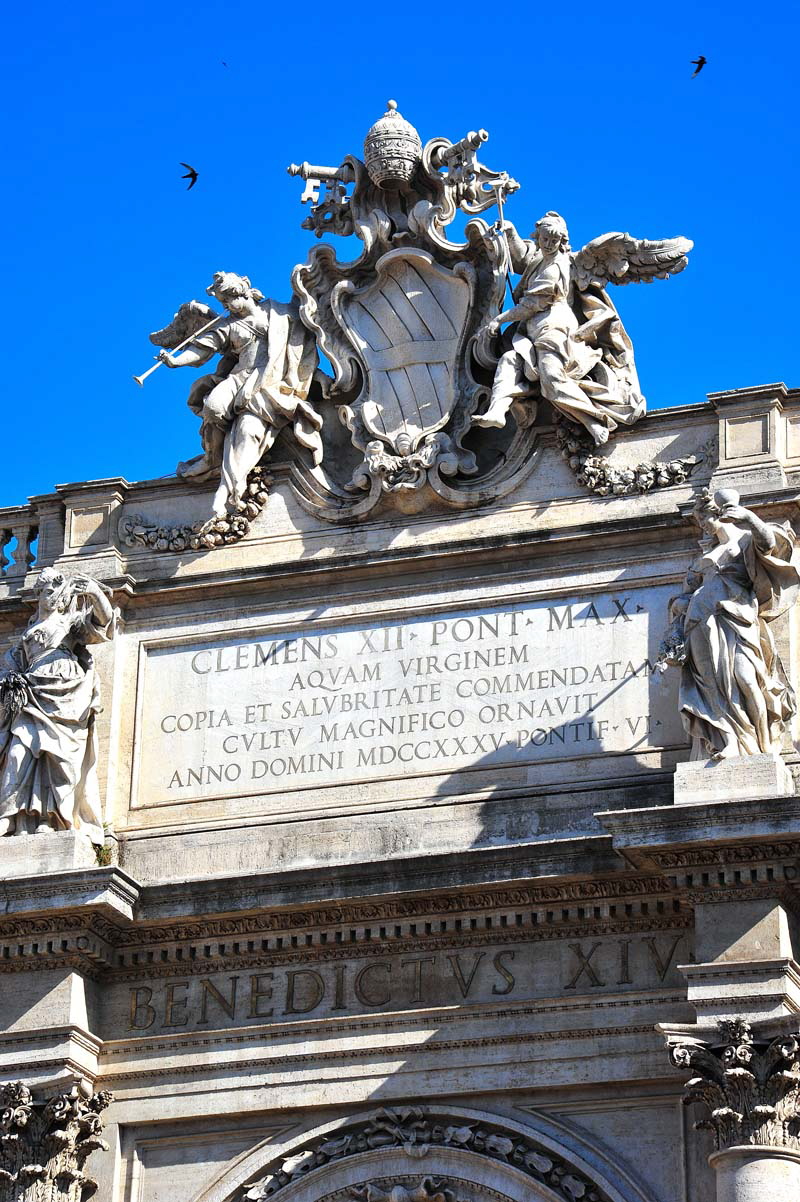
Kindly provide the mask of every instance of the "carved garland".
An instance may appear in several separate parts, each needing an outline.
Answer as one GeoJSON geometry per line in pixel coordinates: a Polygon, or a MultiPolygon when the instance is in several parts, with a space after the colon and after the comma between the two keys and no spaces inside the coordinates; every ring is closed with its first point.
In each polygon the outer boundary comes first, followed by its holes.
{"type": "Polygon", "coordinates": [[[558,419],[556,426],[556,440],[561,453],[575,476],[577,483],[599,496],[623,496],[648,493],[658,488],[687,483],[695,468],[707,457],[702,453],[664,462],[650,460],[628,467],[612,465],[608,458],[596,455],[593,442],[573,423],[558,419]]]}
{"type": "Polygon", "coordinates": [[[76,1087],[68,1094],[60,1094],[44,1102],[34,1101],[30,1089],[20,1081],[0,1086],[0,1202],[84,1202],[96,1192],[96,1182],[84,1173],[85,1162],[94,1150],[108,1150],[108,1145],[99,1137],[103,1125],[99,1114],[111,1102],[111,1094],[106,1091],[87,1096],[76,1087]]]}
{"type": "Polygon", "coordinates": [[[423,1160],[433,1147],[448,1147],[472,1152],[520,1170],[536,1182],[548,1187],[563,1202],[610,1202],[608,1196],[561,1158],[537,1147],[533,1141],[505,1131],[497,1124],[464,1123],[455,1117],[450,1124],[447,1119],[418,1108],[383,1110],[366,1121],[342,1130],[337,1134],[320,1137],[303,1150],[285,1159],[263,1178],[248,1188],[244,1186],[236,1202],[265,1202],[286,1187],[325,1165],[375,1149],[401,1148],[412,1159],[423,1160]]]}
{"type": "Polygon", "coordinates": [[[241,541],[248,533],[253,522],[266,504],[273,479],[263,468],[257,467],[250,474],[245,491],[245,499],[239,512],[226,514],[216,519],[191,525],[167,525],[152,521],[137,515],[124,516],[119,523],[121,541],[130,548],[140,546],[151,550],[178,553],[186,551],[200,551],[241,541]]]}

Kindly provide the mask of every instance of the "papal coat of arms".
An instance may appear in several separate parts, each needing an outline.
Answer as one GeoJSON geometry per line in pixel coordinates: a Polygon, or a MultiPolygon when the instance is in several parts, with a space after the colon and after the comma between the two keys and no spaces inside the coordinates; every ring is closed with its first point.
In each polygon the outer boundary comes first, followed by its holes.
{"type": "MultiPolygon", "coordinates": [[[[361,249],[356,258],[341,261],[332,242],[321,242],[292,273],[292,298],[286,304],[266,299],[245,276],[219,271],[207,291],[224,307],[224,314],[197,300],[182,305],[169,325],[151,336],[168,367],[215,365],[192,386],[188,403],[201,419],[202,453],[176,469],[187,480],[215,482],[209,521],[195,528],[162,533],[159,546],[199,548],[241,538],[268,495],[267,459],[281,430],[294,458],[291,482],[301,502],[319,517],[336,522],[359,520],[383,504],[420,510],[435,499],[459,507],[486,504],[515,487],[536,462],[542,402],[577,477],[596,492],[643,490],[685,478],[694,465],[688,460],[654,465],[630,480],[606,471],[601,451],[617,426],[633,424],[644,412],[632,345],[605,286],[667,277],[684,269],[692,243],[681,237],[652,242],[613,232],[572,251],[565,220],[548,211],[527,240],[504,217],[504,204],[519,185],[506,173],[489,170],[476,157],[488,136],[482,129],[454,143],[440,136],[424,144],[391,100],[387,111],[367,132],[362,159],[350,155],[338,166],[292,165],[288,171],[306,181],[302,199],[312,207],[303,225],[319,238],[356,235],[361,249]],[[448,238],[448,228],[460,211],[468,216],[461,242],[448,238]],[[496,221],[479,216],[495,207],[496,221]],[[349,445],[335,430],[349,431],[349,445]]],[[[144,541],[148,534],[130,524],[129,541],[144,541]]]]}

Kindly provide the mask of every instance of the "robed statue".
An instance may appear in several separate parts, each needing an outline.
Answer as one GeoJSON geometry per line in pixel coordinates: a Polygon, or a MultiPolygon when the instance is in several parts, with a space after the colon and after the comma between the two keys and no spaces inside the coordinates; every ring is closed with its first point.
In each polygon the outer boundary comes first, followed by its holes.
{"type": "Polygon", "coordinates": [[[705,536],[705,548],[688,570],[683,593],[671,601],[672,624],[661,647],[658,666],[681,665],[680,708],[684,726],[692,741],[691,759],[706,761],[779,752],[785,727],[796,711],[796,698],[775,646],[770,624],[796,604],[800,587],[800,572],[793,558],[796,536],[788,524],[767,523],[739,503],[739,494],[725,488],[712,495],[706,489],[694,510],[705,536]]]}
{"type": "Polygon", "coordinates": [[[95,718],[100,709],[99,689],[90,647],[113,638],[116,614],[106,587],[86,576],[68,577],[48,566],[41,571],[35,586],[38,606],[26,629],[5,655],[0,666],[0,836],[73,829],[100,845],[104,840],[101,800],[96,771],[97,749],[95,718]]]}

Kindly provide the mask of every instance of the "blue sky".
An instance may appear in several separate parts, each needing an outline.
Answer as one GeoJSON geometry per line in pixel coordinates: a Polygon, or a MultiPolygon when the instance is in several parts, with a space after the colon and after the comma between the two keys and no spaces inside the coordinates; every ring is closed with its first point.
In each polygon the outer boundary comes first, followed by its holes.
{"type": "Polygon", "coordinates": [[[795,360],[798,257],[798,8],[796,4],[607,4],[293,5],[187,3],[65,6],[46,1],[7,11],[0,54],[6,123],[0,160],[8,335],[3,371],[6,450],[0,504],[11,505],[68,481],[116,476],[134,480],[169,474],[178,460],[198,453],[197,422],[184,404],[194,373],[159,370],[141,392],[130,378],[153,362],[147,333],[165,323],[183,300],[202,297],[213,270],[245,271],[266,294],[287,299],[291,269],[315,240],[301,228],[300,184],[284,171],[292,160],[337,164],[346,153],[359,153],[364,134],[392,96],[425,139],[442,134],[455,140],[481,125],[491,132],[482,159],[522,182],[506,213],[525,233],[545,210],[558,209],[568,220],[574,247],[613,228],[651,239],[682,233],[696,241],[688,271],[671,281],[614,290],[632,339],[650,408],[701,401],[707,392],[778,380],[800,386],[795,360]],[[199,183],[185,192],[180,159],[198,167],[199,183]],[[690,60],[703,53],[709,65],[692,81],[690,60]]]}

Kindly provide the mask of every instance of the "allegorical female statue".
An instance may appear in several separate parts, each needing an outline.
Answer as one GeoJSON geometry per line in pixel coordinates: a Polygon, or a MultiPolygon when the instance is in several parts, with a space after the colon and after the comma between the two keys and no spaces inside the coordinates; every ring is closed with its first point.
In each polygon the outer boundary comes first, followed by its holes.
{"type": "Polygon", "coordinates": [[[692,759],[717,760],[779,751],[784,726],[796,711],[795,697],[775,647],[769,624],[795,604],[800,586],[800,573],[792,560],[795,536],[789,525],[767,523],[739,504],[739,494],[732,490],[720,490],[712,496],[706,489],[694,510],[709,543],[687,573],[684,592],[671,603],[672,624],[662,645],[658,666],[681,665],[680,705],[683,723],[692,740],[692,759]]]}
{"type": "Polygon", "coordinates": [[[486,324],[486,332],[493,337],[504,323],[514,323],[510,347],[501,355],[496,369],[489,407],[483,414],[473,417],[473,425],[502,427],[514,400],[528,401],[539,391],[563,416],[584,427],[598,446],[604,444],[618,425],[632,425],[645,412],[645,399],[640,390],[632,343],[604,286],[608,283],[646,282],[682,271],[693,243],[682,237],[657,241],[637,239],[622,233],[609,233],[590,242],[575,254],[571,251],[566,223],[558,213],[549,212],[536,223],[532,241],[522,240],[511,223],[504,223],[510,266],[522,276],[514,292],[515,305],[486,324]]]}
{"type": "MultiPolygon", "coordinates": [[[[203,455],[178,466],[178,475],[201,480],[221,472],[221,480],[213,501],[214,516],[224,516],[229,503],[235,508],[241,503],[248,475],[273,444],[282,427],[291,426],[296,441],[311,451],[315,466],[322,460],[321,418],[307,399],[318,361],[315,338],[301,323],[296,303],[285,304],[264,298],[245,276],[217,271],[207,292],[217,298],[228,312],[211,327],[193,337],[187,349],[175,357],[164,349],[158,358],[170,368],[204,365],[218,353],[221,357],[214,372],[196,381],[189,395],[189,407],[202,416],[203,455]]],[[[175,348],[190,334],[216,315],[209,307],[190,301],[181,307],[170,326],[149,336],[158,345],[175,348]]]]}
{"type": "Polygon", "coordinates": [[[5,655],[0,668],[0,834],[33,833],[72,828],[88,836],[94,843],[103,843],[103,824],[96,770],[95,717],[100,708],[97,682],[89,645],[111,639],[116,615],[104,586],[85,576],[66,578],[53,568],[44,568],[37,581],[38,608],[22,636],[5,655]]]}

